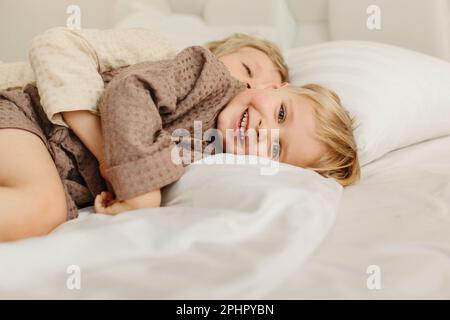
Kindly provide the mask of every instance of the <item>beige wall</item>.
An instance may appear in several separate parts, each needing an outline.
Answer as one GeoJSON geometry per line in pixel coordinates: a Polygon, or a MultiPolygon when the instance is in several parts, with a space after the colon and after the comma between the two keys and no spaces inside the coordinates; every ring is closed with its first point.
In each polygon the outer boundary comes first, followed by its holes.
{"type": "Polygon", "coordinates": [[[85,28],[106,28],[110,26],[110,13],[112,0],[0,0],[0,61],[9,62],[21,60],[25,60],[30,40],[36,35],[52,27],[66,25],[66,20],[69,16],[66,12],[66,8],[70,5],[79,5],[81,9],[81,26],[85,28]]]}

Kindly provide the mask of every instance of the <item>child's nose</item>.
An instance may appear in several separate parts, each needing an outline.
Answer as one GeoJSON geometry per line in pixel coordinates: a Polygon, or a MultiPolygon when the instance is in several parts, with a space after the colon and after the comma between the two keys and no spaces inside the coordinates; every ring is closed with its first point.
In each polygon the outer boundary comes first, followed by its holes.
{"type": "Polygon", "coordinates": [[[252,106],[256,109],[256,110],[263,118],[268,115],[272,113],[271,109],[273,108],[271,99],[272,100],[269,93],[267,89],[252,89],[253,93],[251,101],[252,106]]]}

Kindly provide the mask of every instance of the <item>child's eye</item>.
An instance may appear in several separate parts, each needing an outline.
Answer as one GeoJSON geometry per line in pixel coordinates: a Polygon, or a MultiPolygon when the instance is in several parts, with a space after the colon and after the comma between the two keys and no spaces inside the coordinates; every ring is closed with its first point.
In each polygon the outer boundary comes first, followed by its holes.
{"type": "Polygon", "coordinates": [[[286,113],[285,109],[284,104],[281,104],[278,114],[278,123],[282,123],[285,119],[286,117],[286,113]]]}
{"type": "Polygon", "coordinates": [[[244,63],[243,64],[243,65],[246,70],[247,74],[250,78],[252,77],[252,73],[249,67],[244,63]]]}

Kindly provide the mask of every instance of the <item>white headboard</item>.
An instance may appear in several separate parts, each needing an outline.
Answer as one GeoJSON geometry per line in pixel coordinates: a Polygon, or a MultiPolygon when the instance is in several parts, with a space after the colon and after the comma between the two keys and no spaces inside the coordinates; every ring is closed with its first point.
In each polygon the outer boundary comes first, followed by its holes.
{"type": "Polygon", "coordinates": [[[450,60],[450,0],[113,0],[57,0],[0,0],[0,61],[16,61],[26,58],[27,47],[32,37],[50,27],[64,25],[67,17],[65,10],[69,4],[78,4],[82,11],[82,28],[107,28],[111,27],[130,12],[136,3],[152,4],[168,12],[192,14],[201,18],[209,25],[215,26],[240,25],[256,25],[274,28],[280,36],[283,49],[331,40],[370,40],[393,44],[409,48],[445,59],[450,60]],[[366,11],[370,5],[376,5],[380,10],[381,30],[368,30],[366,22],[370,15],[366,11]]]}
{"type": "MultiPolygon", "coordinates": [[[[244,0],[166,0],[172,11],[196,14],[202,17],[211,25],[242,24],[256,24],[276,27],[285,37],[284,42],[287,47],[295,47],[320,42],[334,40],[368,40],[388,43],[409,48],[445,59],[450,59],[450,0],[244,0]],[[372,15],[367,13],[367,8],[374,5],[380,8],[381,29],[369,30],[367,26],[367,19],[372,15]]],[[[155,2],[155,0],[146,0],[146,2],[155,2]]]]}

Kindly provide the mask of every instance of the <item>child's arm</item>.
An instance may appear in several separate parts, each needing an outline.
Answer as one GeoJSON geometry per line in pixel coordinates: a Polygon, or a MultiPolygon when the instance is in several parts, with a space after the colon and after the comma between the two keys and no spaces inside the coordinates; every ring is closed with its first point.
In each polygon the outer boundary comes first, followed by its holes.
{"type": "Polygon", "coordinates": [[[33,39],[29,55],[29,60],[34,72],[41,99],[41,103],[50,121],[57,124],[67,126],[60,114],[64,112],[84,110],[97,114],[97,102],[104,90],[104,83],[100,73],[145,61],[156,61],[173,57],[174,51],[168,42],[157,33],[150,30],[142,29],[112,30],[98,30],[92,29],[72,30],[60,27],[49,30],[33,39]]]}
{"type": "Polygon", "coordinates": [[[182,164],[172,160],[172,154],[175,144],[172,140],[170,133],[164,130],[160,110],[169,117],[177,114],[178,102],[183,100],[194,88],[202,90],[204,88],[196,88],[198,77],[202,76],[206,64],[217,63],[224,68],[219,62],[210,62],[211,58],[204,48],[189,48],[184,50],[173,60],[154,63],[148,63],[130,68],[112,80],[109,84],[101,98],[98,105],[101,116],[106,173],[113,187],[117,197],[116,202],[103,208],[98,205],[103,200],[102,196],[98,197],[96,209],[100,212],[107,212],[108,208],[116,213],[134,208],[159,206],[160,188],[169,185],[180,178],[184,171],[182,164]]]}
{"type": "Polygon", "coordinates": [[[103,152],[103,139],[101,129],[101,121],[99,116],[92,113],[88,111],[74,111],[70,112],[63,112],[63,116],[65,121],[83,143],[91,152],[95,156],[99,162],[104,159],[103,152]]]}
{"type": "MultiPolygon", "coordinates": [[[[159,189],[179,179],[183,173],[183,165],[174,163],[171,158],[172,149],[175,145],[171,139],[170,133],[163,129],[161,116],[159,112],[159,99],[150,97],[162,97],[166,108],[174,111],[176,107],[176,96],[170,91],[162,93],[162,88],[171,87],[164,74],[158,70],[148,76],[152,83],[145,81],[146,75],[132,74],[128,76],[121,76],[110,83],[99,103],[99,108],[101,116],[106,173],[112,185],[118,201],[123,210],[129,202],[146,195],[151,198],[154,191],[158,193],[159,189]],[[158,91],[160,93],[153,95],[149,95],[149,87],[152,92],[158,91]]],[[[155,206],[150,200],[149,207],[155,206]]]]}
{"type": "MultiPolygon", "coordinates": [[[[245,84],[233,79],[224,65],[219,61],[206,49],[199,47],[191,47],[180,52],[174,59],[151,63],[145,63],[131,67],[121,73],[111,81],[100,99],[98,106],[101,116],[106,173],[119,201],[106,206],[106,210],[111,206],[114,213],[138,207],[153,207],[159,205],[160,189],[178,180],[185,171],[179,157],[179,150],[171,136],[171,130],[178,128],[193,131],[194,120],[203,119],[206,125],[212,126],[220,109],[240,91],[245,89],[245,84]]],[[[104,208],[97,206],[100,213],[104,208]]],[[[96,200],[100,201],[105,197],[101,196],[96,200]]]]}
{"type": "Polygon", "coordinates": [[[95,156],[99,163],[99,169],[102,176],[109,183],[105,170],[103,146],[103,138],[101,130],[101,121],[99,116],[89,111],[73,111],[71,112],[63,112],[62,114],[65,121],[83,143],[91,152],[95,156]]]}
{"type": "Polygon", "coordinates": [[[104,90],[104,83],[100,73],[145,61],[165,59],[174,55],[174,51],[167,41],[155,32],[142,29],[116,30],[96,30],[92,29],[72,30],[65,28],[53,28],[33,39],[29,56],[41,97],[42,106],[50,121],[56,124],[67,126],[68,125],[99,161],[101,174],[107,180],[104,169],[103,148],[100,120],[98,116],[97,101],[104,90]]]}
{"type": "MultiPolygon", "coordinates": [[[[76,111],[72,112],[65,112],[63,115],[65,120],[71,128],[75,128],[74,132],[98,160],[100,172],[109,185],[109,180],[106,174],[106,169],[104,160],[103,143],[103,138],[101,130],[101,121],[99,116],[95,115],[88,111],[76,111]]],[[[115,215],[122,212],[144,208],[155,208],[160,206],[161,202],[161,195],[160,188],[151,192],[127,200],[121,201],[114,200],[112,192],[104,192],[96,196],[94,205],[96,213],[102,213],[111,215],[115,215]]]]}

